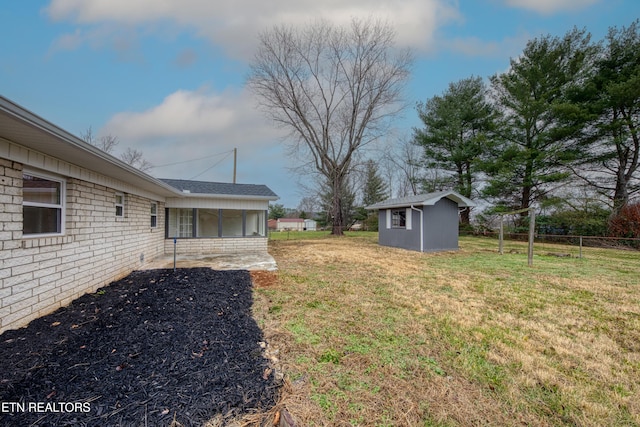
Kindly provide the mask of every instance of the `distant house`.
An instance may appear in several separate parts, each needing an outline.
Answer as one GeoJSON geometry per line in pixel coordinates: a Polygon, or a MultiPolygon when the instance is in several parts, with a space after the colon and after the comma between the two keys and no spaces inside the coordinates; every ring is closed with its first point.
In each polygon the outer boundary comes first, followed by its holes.
{"type": "Polygon", "coordinates": [[[125,276],[157,257],[173,253],[175,240],[178,254],[201,254],[255,252],[267,252],[267,214],[269,202],[279,198],[265,185],[216,183],[155,178],[102,151],[0,95],[0,293],[0,331],[23,326],[34,319],[67,304],[78,297],[125,276]]]}
{"type": "Polygon", "coordinates": [[[367,210],[378,210],[379,228],[379,244],[423,252],[431,252],[458,249],[459,209],[468,209],[476,205],[471,200],[453,191],[442,191],[415,196],[391,199],[368,206],[367,210]]]}
{"type": "Polygon", "coordinates": [[[317,223],[315,220],[311,219],[304,219],[304,230],[309,231],[316,231],[317,229],[317,223]]]}
{"type": "Polygon", "coordinates": [[[317,227],[317,222],[311,219],[293,218],[278,218],[276,224],[276,231],[315,231],[317,227]]]}
{"type": "Polygon", "coordinates": [[[305,226],[303,219],[299,218],[279,218],[277,221],[277,231],[303,231],[305,226]]]}
{"type": "Polygon", "coordinates": [[[353,223],[349,228],[350,231],[360,231],[364,229],[364,225],[362,221],[357,221],[353,223]]]}

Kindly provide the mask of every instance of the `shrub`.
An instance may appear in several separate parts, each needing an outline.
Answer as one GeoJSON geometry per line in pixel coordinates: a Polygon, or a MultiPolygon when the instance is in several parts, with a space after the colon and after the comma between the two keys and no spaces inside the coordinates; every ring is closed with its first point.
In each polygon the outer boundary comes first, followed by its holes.
{"type": "Polygon", "coordinates": [[[610,213],[606,208],[592,206],[587,209],[581,210],[569,210],[557,211],[549,215],[541,215],[536,220],[538,231],[543,234],[568,235],[593,236],[606,236],[608,229],[607,224],[610,213]]]}
{"type": "Polygon", "coordinates": [[[609,222],[609,231],[611,236],[627,238],[640,238],[640,203],[636,203],[634,204],[629,204],[623,207],[609,222]]]}

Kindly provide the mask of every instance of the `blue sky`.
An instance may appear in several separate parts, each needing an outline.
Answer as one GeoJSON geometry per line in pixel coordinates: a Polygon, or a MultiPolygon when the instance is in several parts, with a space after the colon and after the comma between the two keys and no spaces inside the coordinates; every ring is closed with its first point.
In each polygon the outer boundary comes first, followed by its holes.
{"type": "MultiPolygon", "coordinates": [[[[91,127],[95,135],[116,135],[120,142],[115,155],[129,147],[137,149],[155,166],[149,173],[157,177],[231,182],[232,176],[232,149],[238,148],[237,182],[266,184],[281,197],[279,202],[294,209],[306,192],[300,184],[308,184],[309,179],[292,171],[296,161],[289,157],[281,133],[262,117],[244,83],[259,33],[277,24],[303,25],[320,16],[338,24],[347,22],[353,17],[380,17],[396,27],[398,45],[412,47],[416,60],[406,99],[411,106],[443,92],[449,83],[474,75],[486,78],[509,68],[509,58],[518,56],[528,40],[545,34],[562,35],[574,27],[585,28],[599,41],[611,26],[623,27],[640,17],[639,0],[353,0],[346,2],[342,0],[237,0],[230,2],[191,0],[93,0],[3,1],[0,7],[0,39],[2,43],[0,59],[0,94],[78,136],[91,127]]],[[[411,134],[411,128],[421,125],[412,106],[397,123],[396,132],[384,143],[392,145],[411,134]]]]}

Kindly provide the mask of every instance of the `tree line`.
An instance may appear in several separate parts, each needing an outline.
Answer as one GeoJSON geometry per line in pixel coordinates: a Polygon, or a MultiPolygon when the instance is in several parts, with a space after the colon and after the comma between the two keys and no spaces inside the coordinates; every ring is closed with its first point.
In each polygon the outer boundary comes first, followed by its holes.
{"type": "MultiPolygon", "coordinates": [[[[415,130],[413,142],[423,148],[423,166],[443,171],[439,181],[433,184],[438,187],[454,189],[469,198],[487,201],[490,212],[510,211],[533,207],[562,216],[567,221],[567,212],[573,212],[573,222],[595,216],[612,220],[620,216],[638,216],[638,206],[632,203],[640,191],[640,129],[640,38],[637,20],[627,27],[610,28],[604,40],[594,41],[586,30],[573,29],[561,37],[547,35],[529,41],[519,57],[511,59],[508,71],[490,77],[488,85],[479,77],[473,76],[450,84],[445,92],[418,105],[417,110],[423,126],[415,130]]],[[[470,223],[467,215],[462,221],[470,223]]]]}
{"type": "MultiPolygon", "coordinates": [[[[627,27],[611,27],[603,40],[595,41],[585,29],[572,29],[563,36],[546,35],[530,40],[518,57],[511,59],[508,70],[485,79],[475,75],[453,83],[442,93],[416,105],[421,123],[402,144],[395,144],[373,162],[363,155],[365,147],[384,138],[401,103],[400,92],[407,79],[412,62],[410,53],[393,48],[393,30],[381,22],[355,20],[346,29],[322,22],[300,29],[282,26],[264,34],[248,81],[268,116],[290,132],[292,144],[300,155],[305,170],[318,172],[316,199],[336,235],[352,220],[368,218],[362,207],[393,195],[400,196],[450,188],[486,207],[483,213],[475,215],[480,221],[493,213],[532,208],[553,214],[560,223],[579,223],[593,233],[603,233],[602,225],[621,215],[632,216],[640,207],[633,203],[640,191],[638,170],[640,163],[640,40],[637,20],[627,27]]],[[[468,225],[472,219],[468,210],[462,213],[461,222],[468,225]]],[[[526,222],[527,211],[523,211],[520,220],[526,222]]],[[[300,204],[313,204],[309,197],[300,204]]]]}

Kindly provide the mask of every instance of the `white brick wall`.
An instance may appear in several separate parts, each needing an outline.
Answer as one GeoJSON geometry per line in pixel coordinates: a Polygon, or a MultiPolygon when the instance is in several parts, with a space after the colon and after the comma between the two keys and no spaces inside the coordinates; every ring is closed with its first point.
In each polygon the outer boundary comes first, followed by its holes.
{"type": "MultiPolygon", "coordinates": [[[[267,252],[268,238],[257,237],[239,238],[207,238],[185,239],[177,239],[176,246],[176,255],[199,255],[229,253],[240,253],[255,252],[253,253],[267,252]]],[[[174,251],[174,246],[173,239],[166,239],[164,245],[164,251],[166,255],[171,255],[174,251]]]]}
{"type": "Polygon", "coordinates": [[[66,231],[64,236],[33,238],[22,236],[22,164],[0,158],[0,282],[0,331],[24,326],[30,321],[67,304],[78,297],[125,276],[142,265],[141,254],[146,263],[164,252],[164,204],[158,203],[158,227],[151,229],[150,224],[150,208],[151,200],[126,193],[125,218],[115,218],[115,190],[99,185],[76,179],[66,179],[66,231]]]}
{"type": "MultiPolygon", "coordinates": [[[[80,168],[75,174],[76,178],[64,177],[66,183],[65,232],[63,236],[39,237],[22,236],[22,186],[23,164],[0,157],[0,332],[24,326],[32,320],[68,304],[74,299],[119,279],[163,254],[173,254],[173,239],[164,239],[165,203],[125,192],[125,211],[123,219],[115,216],[115,191],[101,176],[88,172],[94,179],[90,182],[77,178],[82,174],[80,168]],[[150,228],[150,207],[152,202],[157,202],[157,228],[150,228]]],[[[177,250],[178,255],[202,255],[222,253],[267,252],[267,237],[178,239],[177,250]]]]}

